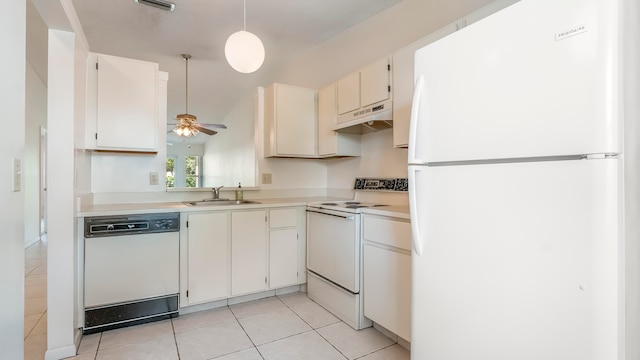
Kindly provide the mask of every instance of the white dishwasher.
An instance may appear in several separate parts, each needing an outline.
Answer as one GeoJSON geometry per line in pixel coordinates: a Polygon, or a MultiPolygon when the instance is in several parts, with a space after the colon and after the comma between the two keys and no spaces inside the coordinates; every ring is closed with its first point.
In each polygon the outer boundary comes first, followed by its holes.
{"type": "Polygon", "coordinates": [[[85,244],[84,251],[84,324],[83,332],[87,334],[177,316],[178,312],[179,286],[179,239],[180,213],[143,214],[91,217],[85,218],[84,227],[85,244]]]}

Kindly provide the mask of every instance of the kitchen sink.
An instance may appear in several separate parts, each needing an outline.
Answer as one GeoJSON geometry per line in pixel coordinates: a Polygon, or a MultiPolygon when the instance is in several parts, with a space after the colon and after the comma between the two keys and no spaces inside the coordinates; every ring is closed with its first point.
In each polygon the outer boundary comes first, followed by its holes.
{"type": "Polygon", "coordinates": [[[260,204],[260,202],[248,200],[241,200],[219,199],[207,199],[205,200],[189,202],[183,202],[188,206],[208,206],[229,205],[255,204],[260,204]]]}

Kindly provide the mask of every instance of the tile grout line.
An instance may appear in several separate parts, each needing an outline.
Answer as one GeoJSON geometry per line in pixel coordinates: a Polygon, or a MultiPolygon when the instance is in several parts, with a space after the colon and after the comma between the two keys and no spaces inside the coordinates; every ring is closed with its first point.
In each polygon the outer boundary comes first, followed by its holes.
{"type": "Polygon", "coordinates": [[[172,330],[174,342],[176,348],[176,352],[178,357],[178,360],[180,360],[181,356],[180,355],[180,351],[177,342],[176,334],[173,319],[175,318],[170,318],[172,330]]]}

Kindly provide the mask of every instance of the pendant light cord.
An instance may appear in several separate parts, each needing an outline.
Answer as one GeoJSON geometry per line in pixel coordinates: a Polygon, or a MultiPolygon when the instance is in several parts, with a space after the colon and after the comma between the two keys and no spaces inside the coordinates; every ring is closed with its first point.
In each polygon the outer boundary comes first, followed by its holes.
{"type": "Polygon", "coordinates": [[[243,21],[244,31],[246,31],[246,0],[243,0],[243,21]]]}
{"type": "Polygon", "coordinates": [[[185,61],[185,86],[186,90],[185,92],[186,96],[185,101],[185,113],[188,114],[188,94],[189,90],[188,85],[188,77],[189,79],[188,72],[188,64],[189,60],[192,56],[188,54],[182,54],[182,56],[185,61]]]}

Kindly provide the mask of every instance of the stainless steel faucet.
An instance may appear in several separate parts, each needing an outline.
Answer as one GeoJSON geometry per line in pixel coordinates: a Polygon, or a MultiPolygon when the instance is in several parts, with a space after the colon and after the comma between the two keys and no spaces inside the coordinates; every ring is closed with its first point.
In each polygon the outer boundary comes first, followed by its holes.
{"type": "Polygon", "coordinates": [[[212,188],[213,194],[213,199],[219,199],[219,195],[220,195],[219,193],[221,188],[223,188],[223,186],[219,186],[221,187],[214,188],[216,187],[212,188]]]}

